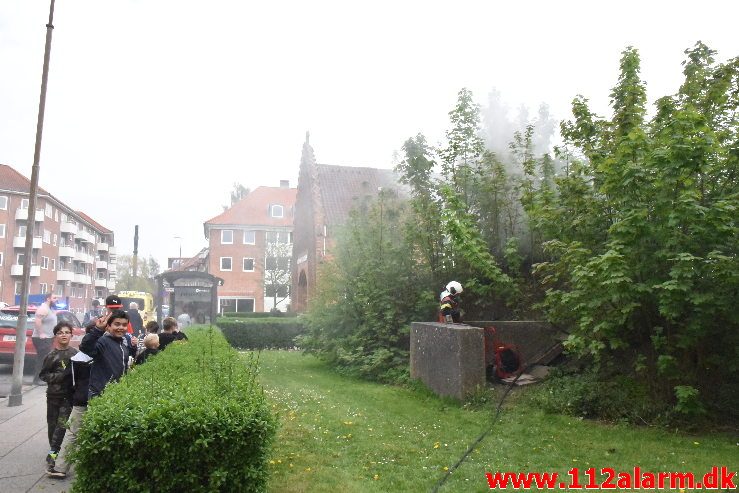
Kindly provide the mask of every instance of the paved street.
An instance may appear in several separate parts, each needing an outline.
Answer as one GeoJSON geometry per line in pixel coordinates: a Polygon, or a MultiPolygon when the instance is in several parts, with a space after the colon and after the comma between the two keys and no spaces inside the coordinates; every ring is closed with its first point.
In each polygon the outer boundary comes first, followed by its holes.
{"type": "Polygon", "coordinates": [[[71,484],[71,479],[55,480],[45,477],[45,457],[48,450],[48,441],[47,437],[45,387],[38,387],[31,385],[32,375],[28,374],[24,375],[22,406],[8,407],[7,395],[10,393],[12,369],[11,365],[0,365],[0,429],[0,492],[6,493],[27,492],[41,492],[54,493],[68,491],[71,484]]]}

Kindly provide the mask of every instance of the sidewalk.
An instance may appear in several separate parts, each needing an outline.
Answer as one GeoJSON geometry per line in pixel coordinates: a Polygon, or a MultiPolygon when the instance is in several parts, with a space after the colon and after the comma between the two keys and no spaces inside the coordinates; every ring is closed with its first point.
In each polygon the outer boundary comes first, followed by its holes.
{"type": "Polygon", "coordinates": [[[69,478],[62,480],[48,478],[45,473],[45,459],[48,448],[48,441],[46,419],[46,386],[23,385],[22,406],[8,407],[8,397],[0,398],[0,493],[33,492],[57,493],[69,491],[73,476],[73,471],[69,478]]]}

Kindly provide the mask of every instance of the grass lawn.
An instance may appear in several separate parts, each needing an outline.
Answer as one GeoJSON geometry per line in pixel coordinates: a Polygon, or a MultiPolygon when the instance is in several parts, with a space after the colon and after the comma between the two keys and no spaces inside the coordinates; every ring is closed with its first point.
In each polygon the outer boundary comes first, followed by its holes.
{"type": "MultiPolygon", "coordinates": [[[[260,378],[281,424],[273,449],[269,492],[429,492],[483,430],[491,424],[494,402],[482,410],[470,410],[422,392],[371,383],[339,376],[314,357],[287,351],[262,351],[260,358],[260,378]]],[[[637,465],[644,471],[693,471],[701,476],[713,466],[727,466],[735,472],[739,465],[739,445],[736,438],[725,435],[688,435],[655,429],[603,424],[560,415],[548,415],[527,406],[521,398],[526,389],[522,387],[513,393],[493,430],[439,491],[458,492],[490,491],[484,473],[499,471],[533,472],[556,471],[565,476],[570,468],[611,467],[618,471],[630,471],[637,465]]]]}

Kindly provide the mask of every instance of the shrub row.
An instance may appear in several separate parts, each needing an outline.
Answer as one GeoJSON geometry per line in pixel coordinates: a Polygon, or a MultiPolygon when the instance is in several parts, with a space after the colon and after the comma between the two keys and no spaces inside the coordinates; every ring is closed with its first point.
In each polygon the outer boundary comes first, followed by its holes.
{"type": "Polygon", "coordinates": [[[287,349],[296,347],[296,337],[304,333],[304,327],[297,317],[258,318],[254,319],[243,319],[220,317],[216,322],[226,339],[233,347],[241,349],[287,349]]]}
{"type": "Polygon", "coordinates": [[[294,318],[296,314],[292,313],[287,313],[279,311],[274,312],[226,312],[221,315],[222,317],[237,318],[266,318],[283,317],[287,317],[294,318]]]}
{"type": "Polygon", "coordinates": [[[76,478],[72,491],[147,492],[215,492],[222,491],[259,492],[265,490],[268,476],[267,460],[277,421],[270,411],[256,377],[256,359],[243,357],[231,348],[217,329],[196,327],[188,329],[189,342],[177,342],[132,371],[118,383],[109,385],[101,396],[92,400],[85,415],[73,459],[76,464],[76,478]]]}

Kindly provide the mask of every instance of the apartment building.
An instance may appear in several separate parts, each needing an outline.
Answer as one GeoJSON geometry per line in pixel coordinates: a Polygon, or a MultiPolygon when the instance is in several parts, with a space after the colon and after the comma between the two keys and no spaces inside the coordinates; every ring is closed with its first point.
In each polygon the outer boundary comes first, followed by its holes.
{"type": "MultiPolygon", "coordinates": [[[[116,261],[113,232],[99,224],[83,212],[75,211],[39,186],[33,225],[33,239],[30,278],[29,295],[42,295],[52,291],[66,302],[72,312],[82,313],[89,308],[92,298],[104,298],[115,289],[116,261]]],[[[30,180],[9,166],[0,164],[0,300],[9,304],[17,303],[16,299],[21,293],[23,267],[27,260],[25,256],[25,238],[28,225],[28,212],[30,192],[30,180]]]]}
{"type": "Polygon", "coordinates": [[[294,207],[297,190],[289,187],[289,181],[282,180],[279,187],[258,187],[221,214],[204,223],[204,231],[208,244],[207,272],[224,280],[223,286],[218,286],[219,312],[266,312],[274,308],[285,312],[290,304],[290,260],[292,256],[292,238],[294,207]]]}

